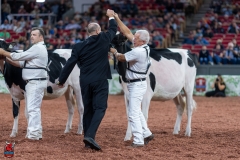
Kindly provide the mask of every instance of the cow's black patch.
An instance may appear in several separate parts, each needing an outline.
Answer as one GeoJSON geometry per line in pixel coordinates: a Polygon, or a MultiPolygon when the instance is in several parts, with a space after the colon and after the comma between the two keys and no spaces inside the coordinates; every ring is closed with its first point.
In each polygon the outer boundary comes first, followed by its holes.
{"type": "Polygon", "coordinates": [[[12,88],[12,85],[15,84],[17,86],[21,86],[19,87],[23,90],[25,90],[26,80],[25,82],[22,78],[22,68],[16,67],[10,64],[6,61],[5,64],[4,69],[4,73],[3,73],[5,80],[5,81],[9,88],[12,88]]]}
{"type": "Polygon", "coordinates": [[[13,116],[14,118],[18,116],[19,112],[20,101],[18,101],[18,107],[14,102],[12,98],[13,110],[12,108],[13,112],[13,116]]]}
{"type": "Polygon", "coordinates": [[[155,76],[151,71],[149,75],[150,81],[150,85],[153,92],[154,92],[156,84],[156,81],[155,76]]]}
{"type": "Polygon", "coordinates": [[[193,67],[194,65],[194,63],[192,59],[188,58],[187,59],[188,66],[193,67]]]}
{"type": "Polygon", "coordinates": [[[53,90],[51,86],[48,86],[47,89],[47,93],[53,93],[53,90]]]}
{"type": "Polygon", "coordinates": [[[48,74],[49,76],[49,80],[51,83],[55,83],[55,81],[59,76],[62,68],[62,64],[64,66],[66,63],[66,59],[62,57],[58,56],[60,55],[56,53],[54,53],[54,49],[53,51],[48,51],[48,65],[50,62],[48,74]]]}
{"type": "Polygon", "coordinates": [[[160,61],[161,59],[161,57],[163,57],[169,60],[174,60],[178,63],[181,64],[182,62],[182,55],[181,57],[180,53],[176,52],[173,52],[168,49],[158,49],[150,48],[150,57],[157,61],[160,61]]]}
{"type": "Polygon", "coordinates": [[[192,67],[196,65],[193,60],[194,59],[192,55],[190,50],[188,50],[188,53],[187,51],[189,58],[187,58],[188,66],[192,67]]]}

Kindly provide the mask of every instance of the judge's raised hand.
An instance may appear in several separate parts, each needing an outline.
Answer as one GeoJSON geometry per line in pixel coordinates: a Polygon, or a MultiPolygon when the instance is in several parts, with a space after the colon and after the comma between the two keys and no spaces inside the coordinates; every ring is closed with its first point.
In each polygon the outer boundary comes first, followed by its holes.
{"type": "Polygon", "coordinates": [[[114,11],[110,9],[108,9],[106,15],[109,17],[113,17],[114,15],[114,11]]]}

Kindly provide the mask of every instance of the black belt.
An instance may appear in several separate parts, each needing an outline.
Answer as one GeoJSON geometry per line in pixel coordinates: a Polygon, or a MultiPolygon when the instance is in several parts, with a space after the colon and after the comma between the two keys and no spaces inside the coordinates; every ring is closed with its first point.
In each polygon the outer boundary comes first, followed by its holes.
{"type": "Polygon", "coordinates": [[[47,78],[34,78],[36,79],[32,79],[26,80],[26,84],[27,83],[32,80],[39,80],[39,81],[43,80],[47,80],[47,78]]]}
{"type": "Polygon", "coordinates": [[[128,84],[129,83],[142,81],[145,81],[146,79],[147,78],[142,78],[140,79],[136,79],[130,80],[126,80],[128,84]]]}

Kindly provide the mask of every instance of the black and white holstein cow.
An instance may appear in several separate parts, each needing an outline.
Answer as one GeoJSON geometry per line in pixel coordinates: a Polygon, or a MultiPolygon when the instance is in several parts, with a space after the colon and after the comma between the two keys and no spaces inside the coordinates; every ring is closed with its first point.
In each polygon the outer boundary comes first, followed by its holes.
{"type": "MultiPolygon", "coordinates": [[[[143,98],[142,105],[142,111],[147,121],[148,118],[148,114],[150,102],[152,97],[156,98],[161,101],[164,101],[173,99],[177,109],[177,115],[176,122],[174,127],[173,134],[179,134],[182,116],[185,106],[187,111],[187,123],[185,135],[190,137],[191,133],[191,121],[193,109],[196,108],[196,104],[193,98],[193,93],[194,85],[196,74],[196,67],[188,51],[183,49],[154,49],[150,48],[151,65],[148,71],[147,76],[147,81],[148,87],[146,93],[143,98]],[[182,98],[181,91],[183,91],[186,97],[186,101],[182,98]]],[[[127,63],[117,61],[115,66],[120,76],[120,82],[122,85],[124,93],[126,108],[128,104],[128,91],[126,85],[126,80],[125,75],[127,67],[127,63]]],[[[121,33],[116,36],[112,42],[112,45],[116,48],[119,53],[123,53],[127,52],[130,48],[125,43],[126,39],[121,33]]],[[[128,127],[124,141],[130,140],[132,136],[130,125],[128,122],[128,127]]]]}
{"type": "MultiPolygon", "coordinates": [[[[80,70],[77,64],[71,73],[63,88],[59,88],[55,83],[59,76],[62,68],[65,64],[67,60],[71,55],[71,49],[57,49],[52,51],[48,51],[48,64],[47,68],[48,72],[48,83],[47,87],[44,92],[44,100],[48,100],[58,98],[64,94],[65,96],[68,109],[68,117],[66,127],[64,133],[68,133],[72,127],[72,122],[73,118],[75,101],[74,95],[75,93],[77,106],[79,114],[78,134],[82,134],[83,128],[82,121],[83,113],[83,109],[84,111],[79,81],[80,70]]],[[[0,69],[3,74],[7,87],[12,97],[13,111],[14,122],[12,130],[10,137],[16,137],[18,132],[18,123],[19,113],[20,101],[24,99],[25,88],[26,82],[22,78],[22,68],[15,67],[2,59],[0,62],[0,69]]],[[[11,44],[7,43],[0,39],[0,47],[5,50],[10,51],[9,46],[11,49],[11,44]]],[[[47,106],[50,107],[52,106],[47,106]]],[[[26,114],[26,109],[25,112],[26,114]]]]}

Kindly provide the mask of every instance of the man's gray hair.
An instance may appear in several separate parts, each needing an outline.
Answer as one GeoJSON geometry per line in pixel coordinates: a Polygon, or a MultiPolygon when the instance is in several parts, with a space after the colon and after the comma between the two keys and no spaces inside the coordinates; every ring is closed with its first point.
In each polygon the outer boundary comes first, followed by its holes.
{"type": "Polygon", "coordinates": [[[145,41],[145,44],[149,44],[148,43],[150,39],[150,36],[148,31],[146,30],[137,30],[135,34],[137,33],[141,36],[138,37],[142,40],[145,41]]]}
{"type": "Polygon", "coordinates": [[[98,23],[90,23],[87,28],[87,32],[90,34],[94,32],[95,31],[97,31],[100,27],[98,23]]]}

